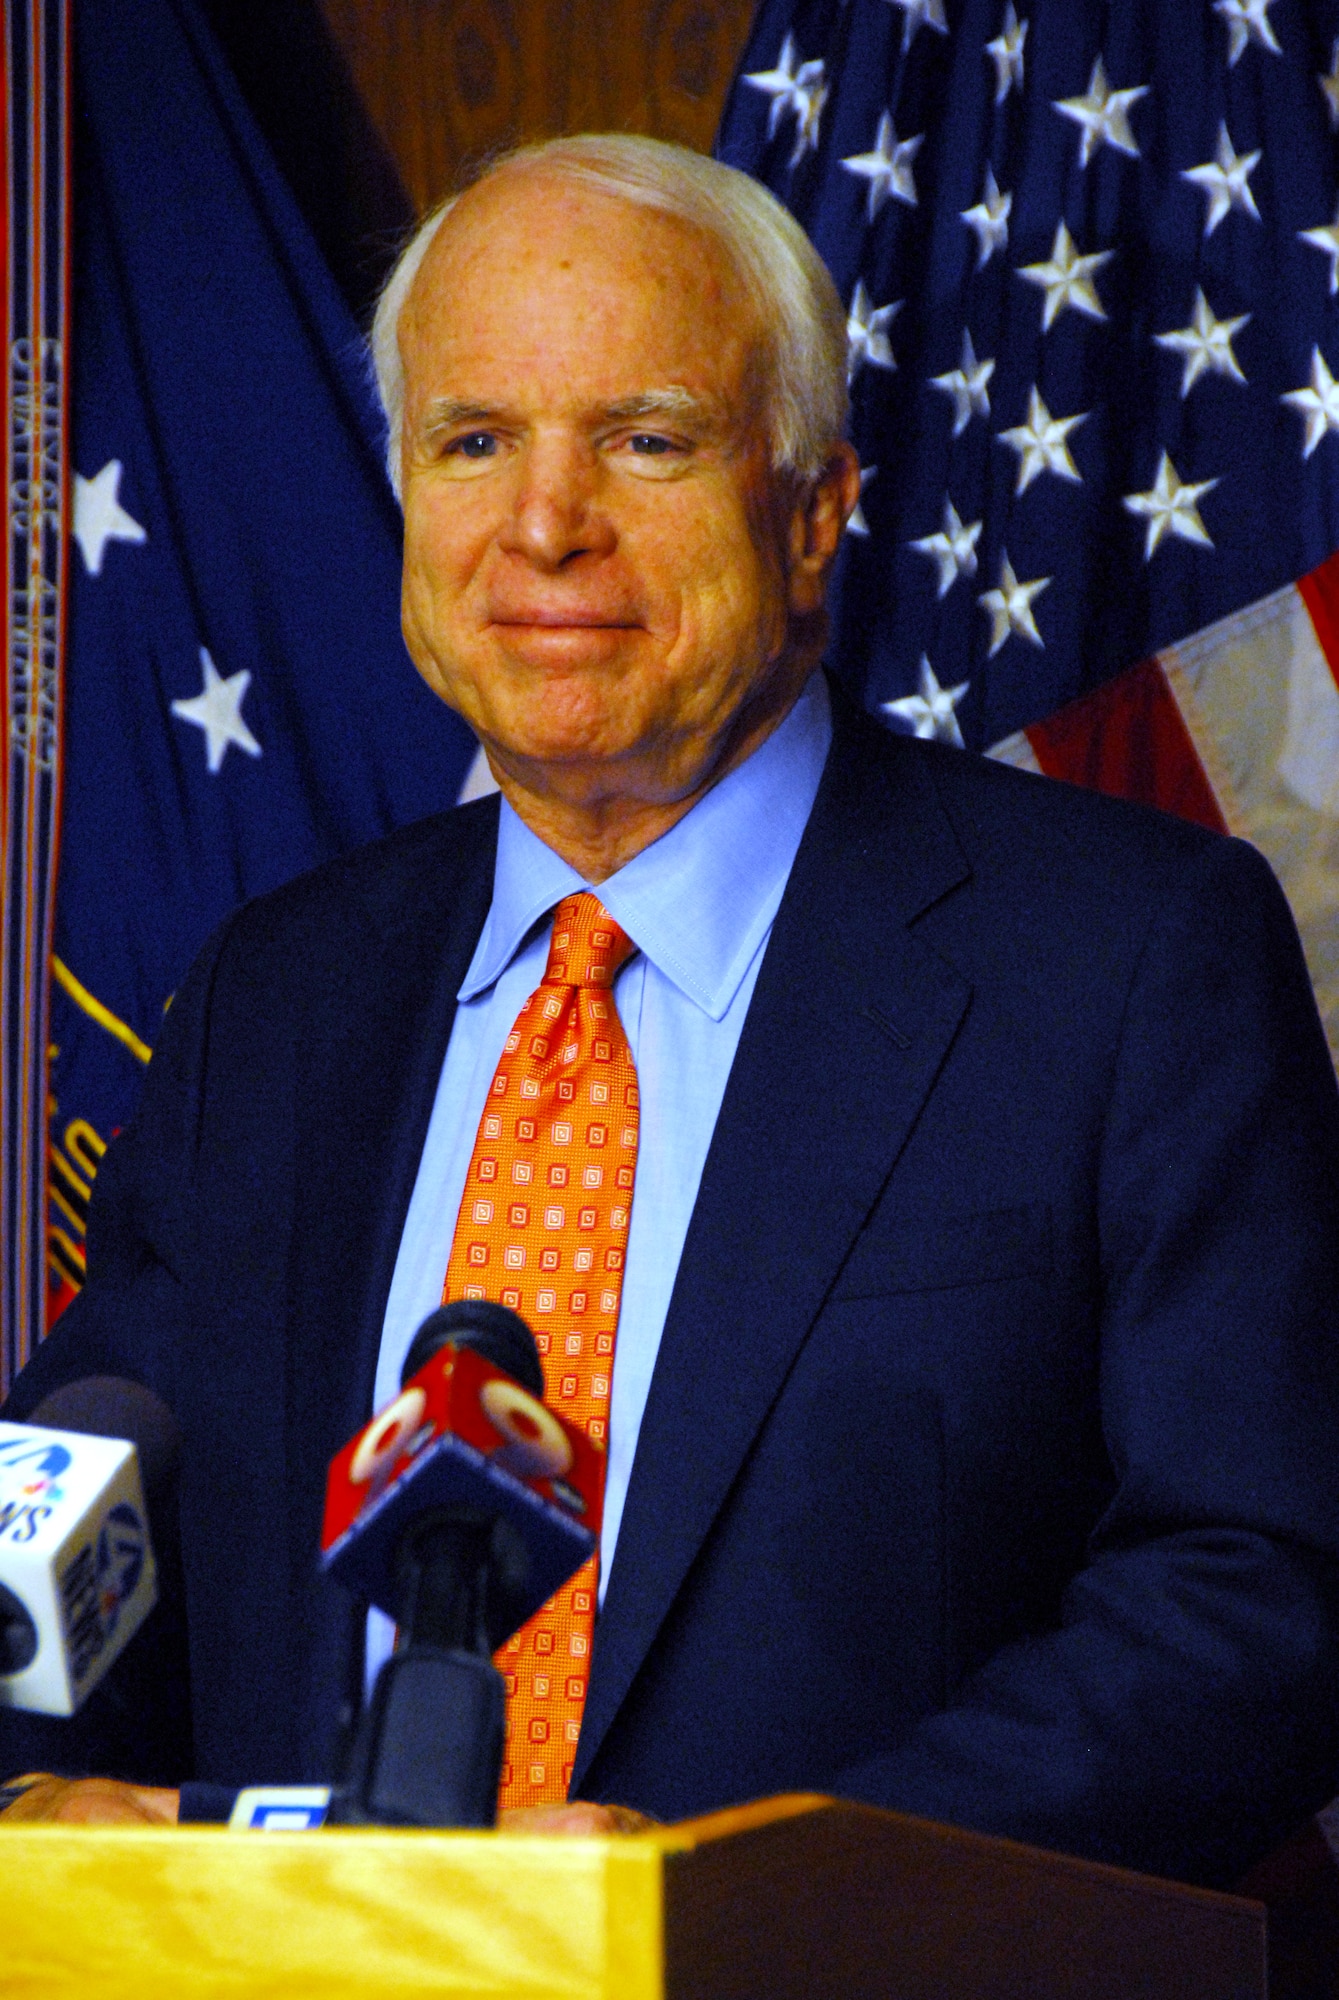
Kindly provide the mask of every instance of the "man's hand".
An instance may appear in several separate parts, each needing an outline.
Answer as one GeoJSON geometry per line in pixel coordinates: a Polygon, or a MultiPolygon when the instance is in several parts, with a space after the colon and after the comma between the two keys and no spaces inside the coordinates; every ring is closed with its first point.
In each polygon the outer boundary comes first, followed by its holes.
{"type": "MultiPolygon", "coordinates": [[[[0,1823],[55,1823],[91,1825],[176,1824],[180,1797],[176,1790],[138,1786],[108,1779],[68,1780],[44,1773],[26,1773],[7,1782],[28,1788],[0,1816],[0,1823]]],[[[507,1810],[500,1817],[500,1830],[510,1833],[602,1835],[636,1833],[657,1823],[629,1807],[577,1802],[507,1810]]]]}
{"type": "Polygon", "coordinates": [[[658,1822],[633,1809],[617,1805],[603,1805],[585,1801],[506,1809],[499,1816],[499,1830],[505,1833],[600,1835],[637,1833],[651,1828],[658,1822]]]}
{"type": "Polygon", "coordinates": [[[22,1822],[93,1825],[128,1824],[176,1824],[180,1798],[177,1790],[138,1786],[109,1779],[94,1778],[70,1780],[43,1773],[28,1773],[7,1781],[12,1786],[26,1786],[23,1794],[0,1813],[0,1826],[22,1822]]]}

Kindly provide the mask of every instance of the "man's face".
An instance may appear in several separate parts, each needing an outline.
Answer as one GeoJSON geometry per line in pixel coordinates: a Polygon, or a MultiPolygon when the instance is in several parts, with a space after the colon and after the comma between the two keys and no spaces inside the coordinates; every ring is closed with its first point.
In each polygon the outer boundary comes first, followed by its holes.
{"type": "Polygon", "coordinates": [[[662,803],[684,797],[735,757],[741,737],[784,712],[812,663],[791,644],[792,620],[816,613],[841,517],[815,553],[811,501],[771,472],[759,396],[758,344],[752,313],[716,243],[678,220],[533,172],[505,174],[467,194],[434,239],[399,325],[406,371],[404,635],[428,684],[471,723],[502,773],[591,805],[621,796],[662,803]]]}

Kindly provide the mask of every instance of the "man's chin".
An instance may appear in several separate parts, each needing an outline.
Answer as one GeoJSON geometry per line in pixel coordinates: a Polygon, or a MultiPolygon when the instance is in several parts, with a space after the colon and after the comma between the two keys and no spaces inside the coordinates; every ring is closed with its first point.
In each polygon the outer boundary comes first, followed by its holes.
{"type": "Polygon", "coordinates": [[[511,776],[530,790],[584,791],[588,786],[597,794],[611,789],[612,774],[627,761],[637,761],[637,744],[611,740],[607,727],[596,739],[580,731],[509,727],[483,737],[491,758],[501,772],[511,776]]]}
{"type": "Polygon", "coordinates": [[[563,799],[570,806],[590,811],[618,798],[648,805],[667,803],[695,786],[703,759],[695,737],[668,750],[664,722],[633,711],[622,717],[610,715],[607,706],[600,715],[556,715],[538,708],[525,715],[490,718],[488,727],[476,725],[504,793],[513,785],[528,795],[563,799]]]}
{"type": "Polygon", "coordinates": [[[506,760],[533,765],[573,766],[620,762],[659,735],[655,711],[658,705],[648,689],[638,700],[638,676],[620,669],[617,661],[537,671],[511,672],[475,682],[475,699],[463,710],[478,734],[506,760]]]}

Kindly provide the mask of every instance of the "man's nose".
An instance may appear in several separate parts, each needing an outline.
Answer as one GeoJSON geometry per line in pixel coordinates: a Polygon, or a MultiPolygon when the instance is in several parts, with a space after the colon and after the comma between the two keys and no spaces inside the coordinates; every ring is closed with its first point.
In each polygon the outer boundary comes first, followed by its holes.
{"type": "Polygon", "coordinates": [[[502,548],[545,570],[557,570],[581,554],[608,554],[617,540],[611,518],[599,499],[598,454],[582,440],[553,438],[532,441],[520,452],[512,506],[498,539],[502,548]]]}

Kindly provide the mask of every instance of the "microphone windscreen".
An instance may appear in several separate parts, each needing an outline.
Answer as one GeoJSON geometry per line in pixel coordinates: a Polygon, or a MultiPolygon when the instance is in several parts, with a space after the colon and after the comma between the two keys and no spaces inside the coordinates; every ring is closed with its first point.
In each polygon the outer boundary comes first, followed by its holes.
{"type": "Polygon", "coordinates": [[[545,1393],[544,1375],[533,1333],[524,1320],[508,1307],[494,1301],[462,1299],[438,1308],[422,1322],[413,1339],[401,1371],[402,1388],[447,1344],[473,1349],[517,1381],[533,1395],[542,1400],[545,1393]]]}
{"type": "Polygon", "coordinates": [[[39,1635],[36,1623],[22,1600],[0,1582],[0,1678],[15,1674],[30,1666],[39,1649],[39,1635]]]}
{"type": "Polygon", "coordinates": [[[50,1392],[27,1419],[33,1425],[93,1436],[123,1439],[135,1444],[146,1501],[150,1504],[171,1485],[180,1467],[181,1435],[176,1419],[166,1403],[146,1387],[125,1377],[95,1376],[77,1379],[50,1392]]]}

